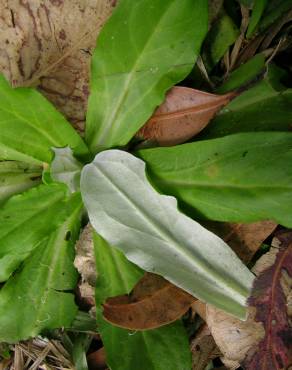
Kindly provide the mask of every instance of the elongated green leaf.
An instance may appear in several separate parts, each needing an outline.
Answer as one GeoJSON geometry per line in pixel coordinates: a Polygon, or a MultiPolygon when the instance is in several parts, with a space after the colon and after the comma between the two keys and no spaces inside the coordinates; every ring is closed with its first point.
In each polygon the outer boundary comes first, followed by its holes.
{"type": "Polygon", "coordinates": [[[39,166],[30,165],[26,163],[22,162],[14,161],[4,161],[0,163],[0,203],[8,198],[14,194],[20,193],[28,189],[37,185],[41,183],[42,168],[39,166]]]}
{"type": "Polygon", "coordinates": [[[286,131],[291,127],[292,117],[292,89],[288,89],[279,91],[275,90],[270,81],[266,79],[249,89],[236,98],[221,110],[219,114],[210,123],[203,132],[201,137],[205,139],[210,138],[218,137],[234,133],[256,131],[286,131]]]}
{"type": "Polygon", "coordinates": [[[43,162],[50,162],[52,158],[51,147],[63,147],[69,145],[74,151],[76,155],[83,156],[87,154],[87,149],[81,138],[59,112],[39,93],[35,90],[30,88],[19,88],[15,89],[11,88],[6,80],[0,74],[0,159],[17,160],[29,163],[36,164],[43,162]]]}
{"type": "Polygon", "coordinates": [[[243,85],[253,80],[265,70],[265,58],[263,54],[257,54],[252,58],[231,73],[227,81],[219,87],[216,91],[218,93],[225,93],[239,88],[243,85]]]}
{"type": "Polygon", "coordinates": [[[236,40],[239,34],[239,30],[230,17],[226,13],[222,13],[220,17],[214,24],[209,32],[203,45],[203,49],[202,56],[206,66],[209,71],[218,63],[228,49],[236,40]]]}
{"type": "Polygon", "coordinates": [[[285,15],[285,12],[291,10],[292,6],[292,0],[269,0],[264,15],[261,20],[260,23],[259,27],[261,31],[265,30],[281,17],[285,15]]]}
{"type": "Polygon", "coordinates": [[[168,89],[181,80],[190,72],[199,52],[202,41],[207,31],[207,16],[208,2],[204,0],[141,0],[133,4],[133,0],[121,0],[117,8],[110,19],[101,32],[93,58],[92,65],[91,94],[89,100],[86,129],[86,138],[92,152],[96,152],[109,147],[125,145],[148,119],[156,107],[163,101],[165,93],[168,89]]]}
{"type": "Polygon", "coordinates": [[[111,244],[123,250],[127,258],[147,271],[154,272],[160,274],[178,286],[206,302],[213,304],[241,318],[245,318],[245,302],[248,295],[253,278],[251,274],[225,242],[193,220],[178,211],[175,198],[158,194],[151,186],[146,178],[144,162],[128,153],[117,150],[110,150],[97,155],[92,163],[84,167],[81,177],[81,188],[83,200],[88,211],[91,223],[97,232],[111,244]]]}
{"type": "Polygon", "coordinates": [[[56,231],[49,235],[47,239],[42,241],[24,262],[19,271],[9,279],[0,292],[0,341],[14,342],[36,336],[43,330],[70,326],[77,312],[77,307],[74,302],[74,294],[66,292],[74,289],[77,279],[77,273],[73,267],[74,251],[74,244],[78,236],[80,212],[82,207],[80,194],[75,194],[65,205],[67,217],[56,231]]]}
{"type": "Polygon", "coordinates": [[[54,230],[66,216],[64,207],[67,189],[65,185],[51,184],[53,185],[41,185],[30,190],[23,194],[14,196],[8,200],[0,210],[0,281],[5,281],[24,259],[28,257],[31,252],[47,238],[48,234],[54,230]]]}
{"type": "Polygon", "coordinates": [[[73,153],[71,149],[67,147],[68,148],[53,148],[55,155],[51,165],[51,173],[52,179],[58,182],[65,183],[72,192],[78,191],[80,186],[80,179],[82,164],[74,158],[73,153]]]}
{"type": "Polygon", "coordinates": [[[248,27],[246,36],[249,38],[252,36],[261,18],[267,4],[267,0],[255,0],[252,12],[252,14],[248,27]]]}
{"type": "Polygon", "coordinates": [[[132,332],[113,326],[109,323],[103,320],[101,310],[101,304],[110,296],[114,296],[129,293],[143,273],[139,268],[127,260],[120,251],[108,245],[101,237],[94,233],[94,240],[96,263],[98,274],[96,289],[97,318],[99,331],[106,349],[107,363],[112,370],[166,370],[189,370],[191,367],[191,361],[187,336],[184,327],[180,321],[158,329],[141,332],[132,332]]]}
{"type": "Polygon", "coordinates": [[[149,175],[155,184],[164,192],[175,196],[186,204],[191,205],[200,215],[213,220],[236,222],[250,222],[269,219],[292,228],[291,208],[292,204],[292,133],[268,133],[246,133],[228,136],[223,138],[187,144],[171,148],[148,149],[139,152],[140,156],[146,161],[149,175]]]}
{"type": "Polygon", "coordinates": [[[90,344],[92,340],[92,335],[82,334],[78,333],[73,339],[72,352],[72,357],[75,367],[76,370],[88,370],[88,366],[87,361],[86,354],[89,348],[90,344]]]}

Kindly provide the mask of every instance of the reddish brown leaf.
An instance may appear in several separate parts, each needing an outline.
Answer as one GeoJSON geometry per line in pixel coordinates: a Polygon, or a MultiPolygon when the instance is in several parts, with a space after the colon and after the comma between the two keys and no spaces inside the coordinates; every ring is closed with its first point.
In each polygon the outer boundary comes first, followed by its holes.
{"type": "Polygon", "coordinates": [[[238,94],[235,91],[224,95],[216,95],[193,89],[184,87],[173,87],[168,93],[164,102],[155,112],[148,122],[137,132],[137,137],[146,140],[150,140],[155,142],[162,146],[169,146],[178,144],[186,141],[197,134],[204,129],[217,112],[233,98],[238,94]]]}
{"type": "Polygon", "coordinates": [[[103,347],[98,350],[89,354],[87,357],[88,366],[89,370],[104,370],[107,368],[106,361],[106,356],[105,352],[104,347],[103,347]]]}
{"type": "Polygon", "coordinates": [[[172,322],[181,317],[189,308],[196,299],[181,289],[175,286],[160,276],[150,273],[146,273],[138,283],[130,294],[107,299],[103,307],[104,308],[103,315],[105,319],[114,325],[133,330],[140,330],[153,329],[172,322]]]}
{"type": "Polygon", "coordinates": [[[265,335],[264,339],[260,341],[257,348],[252,348],[249,352],[244,363],[244,368],[251,370],[277,370],[288,369],[292,364],[292,335],[291,316],[291,309],[287,303],[291,300],[292,278],[292,232],[277,237],[280,242],[280,247],[273,264],[267,268],[259,275],[255,281],[251,296],[249,301],[250,305],[256,308],[256,312],[255,321],[262,322],[265,329],[265,335]]]}

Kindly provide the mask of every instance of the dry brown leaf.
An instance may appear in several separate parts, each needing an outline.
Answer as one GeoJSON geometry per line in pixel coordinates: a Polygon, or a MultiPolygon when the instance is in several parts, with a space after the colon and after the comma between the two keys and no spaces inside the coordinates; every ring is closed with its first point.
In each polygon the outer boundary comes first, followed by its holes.
{"type": "Polygon", "coordinates": [[[169,146],[178,144],[188,140],[204,129],[217,112],[233,98],[238,94],[233,92],[223,95],[216,95],[185,87],[181,87],[175,86],[167,94],[164,102],[155,112],[146,124],[138,131],[137,136],[140,139],[152,141],[162,146],[169,146]]]}
{"type": "Polygon", "coordinates": [[[193,311],[199,315],[205,322],[206,320],[206,304],[203,302],[199,300],[198,300],[194,302],[191,307],[193,311]]]}
{"type": "Polygon", "coordinates": [[[140,330],[153,329],[172,322],[179,318],[189,309],[191,305],[196,299],[181,289],[172,284],[160,276],[150,273],[146,273],[134,288],[130,295],[123,295],[107,299],[103,307],[104,308],[103,315],[106,320],[115,325],[124,328],[132,330],[140,330]]]}
{"type": "Polygon", "coordinates": [[[104,370],[107,368],[106,359],[106,354],[104,348],[105,347],[103,347],[98,350],[89,354],[87,357],[88,366],[90,370],[104,370]]]}
{"type": "Polygon", "coordinates": [[[214,340],[207,325],[203,325],[200,329],[191,343],[192,361],[192,370],[205,370],[210,361],[222,355],[214,340]]]}
{"type": "Polygon", "coordinates": [[[274,221],[260,221],[259,222],[249,223],[232,223],[210,222],[205,222],[204,225],[209,229],[215,233],[225,241],[234,251],[243,262],[248,263],[252,258],[262,244],[264,240],[268,238],[273,232],[276,229],[277,225],[274,221]]]}
{"type": "Polygon", "coordinates": [[[0,370],[5,370],[9,369],[9,365],[11,364],[11,359],[4,359],[0,361],[0,370]]]}
{"type": "Polygon", "coordinates": [[[40,91],[77,127],[83,128],[88,92],[89,69],[92,50],[95,44],[98,33],[101,27],[110,15],[115,4],[115,0],[36,0],[32,1],[18,0],[1,0],[0,9],[0,70],[14,86],[39,86],[40,91]]]}

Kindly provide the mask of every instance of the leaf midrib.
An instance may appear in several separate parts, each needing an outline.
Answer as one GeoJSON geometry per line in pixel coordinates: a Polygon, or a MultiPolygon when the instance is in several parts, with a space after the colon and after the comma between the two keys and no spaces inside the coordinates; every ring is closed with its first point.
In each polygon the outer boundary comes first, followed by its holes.
{"type": "MultiPolygon", "coordinates": [[[[17,223],[17,225],[0,236],[0,240],[6,238],[12,233],[16,231],[17,229],[22,228],[23,225],[40,215],[44,210],[48,208],[48,204],[51,207],[57,203],[61,201],[62,201],[61,195],[55,199],[55,196],[53,201],[45,204],[35,213],[19,223],[17,223]]],[[[62,196],[63,198],[63,193],[62,196]]]]}
{"type": "MultiPolygon", "coordinates": [[[[40,134],[48,140],[52,145],[53,146],[59,146],[59,143],[55,141],[55,139],[51,137],[48,133],[49,132],[44,131],[41,127],[38,127],[29,121],[29,120],[22,116],[17,113],[16,111],[10,110],[1,106],[0,108],[0,112],[1,110],[11,115],[12,116],[14,116],[21,121],[25,123],[31,128],[40,134]]],[[[1,121],[0,123],[1,125],[1,121]]]]}
{"type": "MultiPolygon", "coordinates": [[[[97,139],[96,145],[101,144],[106,136],[107,136],[110,130],[115,131],[115,124],[117,121],[116,119],[129,92],[129,87],[133,79],[136,74],[136,69],[140,62],[144,57],[144,52],[152,40],[163,19],[165,18],[168,13],[169,8],[173,5],[171,1],[165,11],[159,19],[156,25],[149,36],[149,37],[141,50],[138,54],[136,61],[135,61],[131,71],[126,79],[124,83],[124,87],[119,99],[111,115],[107,120],[107,123],[103,131],[97,139]]],[[[94,141],[92,145],[95,145],[94,141]]]]}
{"type": "MultiPolygon", "coordinates": [[[[172,236],[174,235],[169,236],[167,230],[165,232],[164,228],[158,227],[149,216],[147,212],[140,212],[140,213],[146,221],[152,227],[159,233],[161,234],[164,239],[162,239],[163,242],[167,242],[175,251],[179,251],[189,263],[194,261],[193,255],[186,249],[181,248],[181,243],[172,236]]],[[[230,289],[232,294],[240,295],[244,295],[243,291],[240,291],[232,284],[230,286],[223,278],[222,280],[222,275],[216,273],[213,268],[201,260],[200,256],[195,259],[194,270],[198,270],[209,271],[211,275],[216,274],[217,281],[223,282],[226,290],[230,289]]],[[[105,172],[93,162],[93,166],[95,170],[99,171],[110,184],[131,204],[136,208],[140,210],[140,208],[133,199],[128,197],[126,193],[115,183],[111,180],[105,172]]],[[[245,289],[242,285],[243,290],[245,289]]]]}

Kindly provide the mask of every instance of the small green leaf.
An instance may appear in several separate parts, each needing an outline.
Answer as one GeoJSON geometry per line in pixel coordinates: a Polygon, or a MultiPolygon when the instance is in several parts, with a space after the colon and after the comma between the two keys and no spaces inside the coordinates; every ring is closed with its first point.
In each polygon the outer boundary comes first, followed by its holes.
{"type": "Polygon", "coordinates": [[[166,370],[190,370],[191,366],[191,358],[189,348],[188,340],[185,329],[180,321],[158,329],[144,331],[132,332],[114,326],[102,319],[101,304],[110,296],[114,296],[129,293],[132,289],[143,273],[139,268],[127,260],[123,254],[118,250],[108,245],[101,237],[94,233],[94,244],[96,260],[96,264],[98,275],[96,287],[96,295],[97,317],[98,327],[105,347],[108,366],[113,370],[166,370]]]}
{"type": "Polygon", "coordinates": [[[265,69],[265,58],[263,54],[257,54],[252,58],[232,72],[229,76],[228,80],[215,91],[220,94],[228,92],[239,88],[243,85],[253,80],[262,73],[265,69]]]}
{"type": "Polygon", "coordinates": [[[19,265],[23,261],[29,256],[31,252],[47,238],[49,234],[56,229],[66,216],[65,207],[67,188],[63,185],[51,184],[53,185],[41,185],[28,191],[23,194],[14,196],[8,200],[0,210],[0,282],[7,280],[11,274],[19,265]]]}
{"type": "Polygon", "coordinates": [[[75,154],[79,156],[85,156],[88,152],[87,148],[81,138],[60,113],[38,92],[31,88],[20,88],[14,89],[10,87],[8,83],[2,75],[0,75],[0,159],[16,160],[34,164],[40,164],[43,162],[50,162],[52,158],[51,147],[63,147],[68,145],[73,149],[75,154]]]}
{"type": "Polygon", "coordinates": [[[207,36],[203,46],[202,56],[206,66],[209,72],[217,64],[224,55],[228,49],[236,40],[239,34],[239,30],[232,20],[227,14],[223,13],[217,21],[213,25],[207,36]]]}
{"type": "Polygon", "coordinates": [[[133,0],[121,0],[112,16],[100,33],[92,61],[91,94],[89,99],[86,128],[86,139],[93,153],[110,147],[126,145],[139,129],[151,115],[156,107],[163,101],[166,91],[175,84],[185,78],[192,68],[198,55],[202,41],[207,31],[208,17],[208,2],[204,0],[140,0],[133,5],[133,0]]]}
{"type": "Polygon", "coordinates": [[[26,163],[22,162],[14,161],[4,161],[0,163],[0,203],[4,201],[14,194],[20,193],[24,191],[41,183],[42,167],[34,165],[30,165],[26,163]]]}
{"type": "Polygon", "coordinates": [[[260,131],[288,131],[291,126],[292,118],[292,111],[291,107],[292,101],[292,89],[288,89],[277,91],[272,84],[271,78],[266,78],[253,87],[247,90],[224,107],[216,117],[210,123],[203,132],[201,137],[205,139],[213,138],[228,135],[234,133],[260,131]]]}
{"type": "MultiPolygon", "coordinates": [[[[128,153],[117,150],[109,150],[97,155],[92,163],[83,168],[81,178],[81,188],[83,200],[88,212],[91,223],[97,232],[112,245],[122,250],[128,259],[147,271],[158,273],[176,285],[202,300],[218,307],[241,318],[245,318],[245,304],[253,280],[253,276],[224,241],[178,210],[175,198],[158,194],[151,186],[146,178],[144,162],[128,153]]],[[[189,162],[181,161],[182,166],[187,166],[189,162]]]]}
{"type": "Polygon", "coordinates": [[[255,0],[254,3],[253,9],[252,10],[252,14],[248,27],[246,36],[249,38],[252,36],[261,18],[267,4],[267,0],[255,0]]]}
{"type": "Polygon", "coordinates": [[[80,162],[76,160],[71,149],[69,147],[65,148],[53,148],[55,156],[51,164],[51,176],[54,181],[64,183],[67,185],[71,192],[75,192],[79,190],[80,186],[80,182],[81,170],[83,166],[80,162]]]}
{"type": "Polygon", "coordinates": [[[36,336],[44,330],[70,326],[77,313],[77,307],[74,302],[74,295],[67,291],[74,290],[78,276],[73,264],[74,256],[74,245],[79,233],[79,222],[82,205],[80,194],[74,194],[65,205],[67,217],[55,232],[49,235],[38,244],[37,248],[31,251],[30,256],[24,262],[19,270],[8,281],[0,291],[0,341],[15,342],[36,336]]]}
{"type": "Polygon", "coordinates": [[[91,335],[83,334],[78,334],[73,338],[72,357],[75,367],[76,370],[88,370],[88,368],[86,354],[92,340],[92,336],[91,335]]]}
{"type": "Polygon", "coordinates": [[[146,161],[149,176],[156,186],[166,194],[174,195],[184,204],[194,207],[198,215],[213,220],[233,222],[252,222],[262,220],[273,220],[288,227],[292,227],[291,209],[292,205],[292,133],[243,133],[222,138],[185,144],[176,147],[141,150],[138,154],[146,161]]]}

